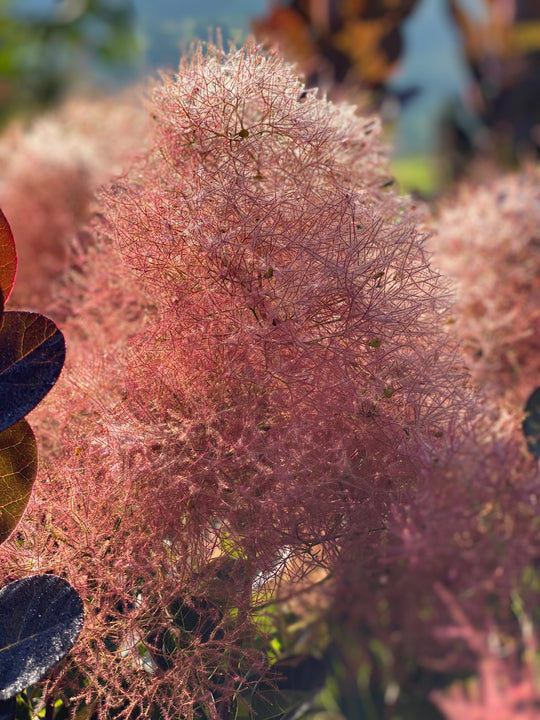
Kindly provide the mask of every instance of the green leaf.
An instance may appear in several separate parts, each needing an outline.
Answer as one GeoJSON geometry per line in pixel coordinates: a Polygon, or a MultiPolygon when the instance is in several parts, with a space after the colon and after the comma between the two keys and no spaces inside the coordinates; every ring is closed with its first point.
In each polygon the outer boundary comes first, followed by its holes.
{"type": "Polygon", "coordinates": [[[37,471],[37,447],[34,435],[26,420],[22,420],[0,433],[0,544],[6,540],[18,524],[27,505],[37,471]]]}
{"type": "Polygon", "coordinates": [[[81,598],[67,581],[54,575],[45,574],[32,576],[11,583],[0,589],[0,700],[7,700],[42,678],[71,648],[80,632],[83,622],[83,604],[81,598]]]}
{"type": "Polygon", "coordinates": [[[0,432],[17,422],[38,404],[54,385],[61,371],[65,357],[65,342],[62,334],[51,320],[37,313],[23,312],[5,312],[3,318],[3,324],[0,333],[0,432]]]}
{"type": "Polygon", "coordinates": [[[11,230],[7,220],[0,209],[0,289],[3,296],[4,302],[7,301],[13,286],[16,272],[17,260],[15,245],[11,230]]]}
{"type": "Polygon", "coordinates": [[[525,406],[525,418],[523,422],[523,431],[525,435],[529,451],[537,458],[540,458],[540,387],[537,387],[529,397],[525,406]]]}

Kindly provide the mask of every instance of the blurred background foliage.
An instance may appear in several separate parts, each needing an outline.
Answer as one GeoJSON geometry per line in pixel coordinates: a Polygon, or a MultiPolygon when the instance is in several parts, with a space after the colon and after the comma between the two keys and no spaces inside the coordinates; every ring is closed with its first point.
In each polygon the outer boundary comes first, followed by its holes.
{"type": "Polygon", "coordinates": [[[490,159],[507,166],[538,155],[540,144],[540,5],[539,0],[273,0],[181,0],[0,0],[0,124],[14,115],[30,114],[60,101],[68,91],[117,88],[164,67],[173,68],[194,38],[206,39],[219,28],[224,42],[241,42],[251,29],[261,41],[279,44],[286,57],[297,62],[311,84],[322,86],[333,98],[350,97],[382,113],[394,150],[394,168],[405,190],[415,189],[427,195],[471,169],[472,158],[490,159]]]}
{"type": "Polygon", "coordinates": [[[415,180],[430,185],[429,158],[435,156],[445,161],[439,169],[449,182],[468,172],[474,159],[506,167],[537,158],[540,148],[540,5],[539,0],[318,0],[290,0],[275,3],[269,13],[254,24],[257,34],[269,42],[279,42],[286,54],[301,64],[310,84],[326,87],[332,96],[347,96],[362,87],[369,95],[371,104],[389,122],[398,120],[396,148],[404,172],[413,172],[407,156],[415,155],[416,164],[424,156],[424,176],[415,180]]]}
{"type": "Polygon", "coordinates": [[[129,0],[0,0],[0,122],[5,123],[7,119],[15,114],[31,114],[59,102],[68,90],[86,88],[110,84],[110,78],[126,80],[132,73],[132,65],[141,50],[135,26],[135,8],[129,0]]]}

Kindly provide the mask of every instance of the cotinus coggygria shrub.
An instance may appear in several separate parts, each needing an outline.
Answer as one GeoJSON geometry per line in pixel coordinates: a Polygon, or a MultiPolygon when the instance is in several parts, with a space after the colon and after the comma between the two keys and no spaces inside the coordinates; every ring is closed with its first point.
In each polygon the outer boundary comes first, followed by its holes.
{"type": "Polygon", "coordinates": [[[70,241],[79,228],[87,221],[94,209],[93,200],[96,188],[118,174],[127,158],[144,146],[147,121],[139,100],[134,101],[129,93],[112,98],[92,99],[72,98],[58,108],[32,120],[13,121],[0,137],[0,206],[7,217],[17,242],[18,267],[17,280],[10,301],[13,308],[36,308],[47,312],[53,304],[56,318],[63,319],[58,303],[55,280],[67,267],[70,241]]]}
{"type": "MultiPolygon", "coordinates": [[[[60,695],[78,712],[97,718],[262,718],[294,716],[306,698],[291,707],[285,681],[311,674],[310,698],[324,680],[329,641],[322,629],[338,625],[355,638],[372,638],[393,658],[388,674],[395,686],[404,683],[412,648],[427,667],[442,657],[448,667],[474,669],[474,654],[438,631],[452,615],[437,587],[448,586],[472,622],[483,625],[488,595],[506,598],[538,548],[537,536],[509,545],[509,533],[528,524],[536,471],[513,430],[499,421],[480,391],[471,389],[459,344],[446,330],[450,315],[447,284],[430,265],[411,202],[390,190],[376,119],[359,117],[351,106],[335,106],[304,85],[281,59],[250,44],[237,51],[199,50],[154,86],[149,105],[153,136],[148,151],[99,197],[101,206],[58,294],[72,305],[64,327],[72,350],[57,391],[34,415],[46,452],[42,481],[20,526],[22,556],[44,573],[67,567],[85,601],[86,621],[79,641],[45,688],[60,695]]],[[[15,576],[21,569],[4,554],[2,570],[15,576]]],[[[509,628],[503,609],[495,620],[509,628]]]]}
{"type": "Polygon", "coordinates": [[[530,168],[522,173],[497,177],[488,184],[479,186],[463,183],[454,194],[440,201],[433,225],[436,232],[430,242],[436,264],[456,285],[456,329],[463,341],[468,363],[475,381],[507,399],[514,406],[523,406],[531,392],[540,384],[540,243],[539,238],[540,212],[540,178],[536,169],[530,168]]]}

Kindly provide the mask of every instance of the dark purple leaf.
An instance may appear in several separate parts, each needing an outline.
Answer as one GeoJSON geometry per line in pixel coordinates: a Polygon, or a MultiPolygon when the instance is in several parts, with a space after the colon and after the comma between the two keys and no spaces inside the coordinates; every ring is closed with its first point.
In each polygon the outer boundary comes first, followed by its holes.
{"type": "Polygon", "coordinates": [[[523,422],[523,429],[529,450],[536,458],[540,458],[540,387],[535,389],[528,399],[525,406],[525,418],[523,422]]]}
{"type": "Polygon", "coordinates": [[[51,320],[37,313],[25,312],[5,312],[3,318],[4,322],[0,334],[0,432],[20,420],[41,401],[55,383],[61,371],[65,357],[65,342],[62,334],[51,320]]]}
{"type": "Polygon", "coordinates": [[[32,576],[11,583],[0,589],[0,700],[9,699],[42,678],[71,648],[80,632],[83,622],[83,604],[81,598],[67,581],[54,575],[45,574],[32,576]]]}

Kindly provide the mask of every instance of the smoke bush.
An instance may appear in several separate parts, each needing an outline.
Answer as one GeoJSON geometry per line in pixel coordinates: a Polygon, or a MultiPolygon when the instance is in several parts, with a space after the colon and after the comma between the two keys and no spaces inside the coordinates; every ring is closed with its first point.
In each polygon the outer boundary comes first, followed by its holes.
{"type": "Polygon", "coordinates": [[[73,99],[58,110],[35,120],[29,127],[13,123],[0,142],[0,206],[8,217],[16,237],[20,262],[17,282],[12,300],[18,306],[53,306],[51,283],[67,265],[70,239],[81,225],[88,220],[92,211],[91,203],[95,190],[103,183],[120,173],[127,158],[144,146],[146,119],[139,104],[128,94],[114,99],[91,100],[73,99]]]}
{"type": "Polygon", "coordinates": [[[468,375],[458,346],[446,330],[449,314],[447,285],[428,263],[412,205],[386,188],[386,162],[378,140],[378,121],[358,117],[350,106],[335,106],[306,89],[282,60],[248,45],[240,51],[200,50],[155,86],[149,104],[153,127],[150,149],[101,198],[101,211],[73,252],[71,269],[55,293],[70,351],[62,379],[32,420],[45,447],[41,483],[18,534],[19,552],[2,548],[3,575],[16,578],[30,569],[64,574],[86,601],[86,624],[77,647],[48,687],[76,705],[88,704],[97,717],[191,717],[202,704],[213,718],[227,717],[235,695],[269,671],[258,608],[301,601],[305,588],[318,581],[319,591],[308,598],[319,616],[327,611],[354,631],[362,622],[399,654],[416,647],[423,660],[434,650],[451,665],[474,664],[467,651],[448,652],[433,633],[447,612],[433,588],[436,582],[448,583],[480,624],[489,592],[506,596],[539,546],[536,537],[507,546],[511,533],[529,522],[535,472],[509,428],[481,409],[482,397],[468,388],[468,375]],[[196,618],[189,630],[178,630],[177,613],[196,618]]]}
{"type": "Polygon", "coordinates": [[[437,232],[432,241],[437,263],[445,274],[456,281],[457,303],[456,313],[457,331],[463,339],[469,364],[476,382],[508,397],[514,406],[522,407],[530,393],[538,386],[540,374],[540,181],[536,171],[531,169],[518,175],[507,175],[484,186],[474,187],[463,185],[453,197],[441,203],[435,225],[437,232]]]}

